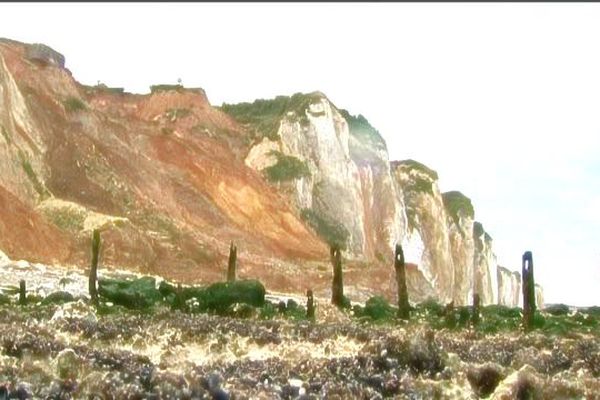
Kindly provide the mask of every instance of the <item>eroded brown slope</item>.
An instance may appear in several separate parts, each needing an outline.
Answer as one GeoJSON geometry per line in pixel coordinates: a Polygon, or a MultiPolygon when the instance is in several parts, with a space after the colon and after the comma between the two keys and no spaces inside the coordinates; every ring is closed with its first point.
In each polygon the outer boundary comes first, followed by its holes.
{"type": "Polygon", "coordinates": [[[3,41],[0,45],[0,124],[7,133],[0,140],[0,193],[12,204],[19,204],[19,213],[5,207],[0,210],[0,219],[7,227],[2,232],[2,243],[23,243],[19,248],[2,245],[9,256],[51,262],[87,263],[89,230],[96,226],[104,229],[104,264],[141,270],[183,280],[213,280],[221,277],[229,241],[239,243],[241,266],[268,283],[284,280],[277,271],[260,267],[281,260],[301,267],[305,262],[327,259],[327,248],[301,221],[297,213],[277,191],[243,163],[245,133],[231,118],[211,106],[202,89],[163,91],[148,95],[123,94],[79,85],[64,68],[32,62],[25,57],[27,45],[3,41]],[[23,231],[36,241],[36,245],[26,244],[23,231]],[[35,218],[20,218],[15,215],[29,215],[35,218]]]}

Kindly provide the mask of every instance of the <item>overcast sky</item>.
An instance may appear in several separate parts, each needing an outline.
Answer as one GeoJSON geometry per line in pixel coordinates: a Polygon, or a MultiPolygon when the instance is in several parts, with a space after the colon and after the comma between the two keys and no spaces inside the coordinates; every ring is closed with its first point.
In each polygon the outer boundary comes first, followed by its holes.
{"type": "Polygon", "coordinates": [[[320,90],[338,106],[364,115],[386,138],[391,159],[413,158],[439,171],[441,191],[460,190],[472,199],[477,218],[492,237],[500,265],[519,271],[523,251],[533,251],[537,282],[544,286],[546,301],[580,305],[600,304],[600,4],[218,4],[0,4],[0,36],[27,42],[44,42],[65,55],[67,66],[81,83],[125,87],[130,92],[146,93],[150,84],[175,83],[179,77],[185,86],[203,86],[214,105],[320,90]]]}

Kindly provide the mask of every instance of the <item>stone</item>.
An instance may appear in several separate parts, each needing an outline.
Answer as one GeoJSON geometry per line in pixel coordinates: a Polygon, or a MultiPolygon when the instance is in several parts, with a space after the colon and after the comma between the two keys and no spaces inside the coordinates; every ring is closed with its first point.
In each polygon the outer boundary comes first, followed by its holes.
{"type": "Polygon", "coordinates": [[[479,367],[470,368],[467,373],[467,378],[474,392],[480,397],[487,397],[493,392],[504,377],[501,367],[495,364],[486,364],[479,367]]]}
{"type": "Polygon", "coordinates": [[[509,375],[496,389],[490,397],[491,400],[528,399],[535,398],[535,394],[538,389],[538,378],[537,380],[535,369],[529,365],[525,365],[520,369],[509,375]]]}
{"type": "Polygon", "coordinates": [[[80,363],[80,359],[73,349],[67,348],[58,353],[56,360],[56,368],[58,376],[62,379],[77,378],[79,371],[80,363]]]}

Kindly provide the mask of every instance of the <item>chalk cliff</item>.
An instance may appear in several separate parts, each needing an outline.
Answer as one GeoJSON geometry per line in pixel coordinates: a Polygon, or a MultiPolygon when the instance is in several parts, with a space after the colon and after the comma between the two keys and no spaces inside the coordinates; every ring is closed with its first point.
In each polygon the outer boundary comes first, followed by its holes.
{"type": "Polygon", "coordinates": [[[255,276],[274,289],[303,292],[309,283],[316,292],[329,290],[328,246],[337,245],[343,249],[349,293],[375,293],[380,291],[391,299],[395,296],[392,262],[394,244],[402,243],[408,265],[408,284],[412,302],[434,297],[443,302],[470,303],[473,292],[479,293],[485,305],[499,301],[514,304],[515,287],[497,269],[491,238],[474,219],[475,213],[470,199],[458,191],[440,193],[437,172],[414,160],[390,161],[386,141],[363,115],[353,115],[336,105],[323,93],[296,94],[246,103],[212,106],[204,90],[173,85],[154,85],[149,94],[133,94],[103,85],[87,86],[77,82],[66,67],[65,56],[47,46],[0,39],[0,241],[0,249],[12,258],[51,263],[87,265],[90,230],[101,228],[104,245],[103,264],[159,274],[174,279],[205,282],[221,279],[230,242],[238,244],[241,276],[255,276]]]}

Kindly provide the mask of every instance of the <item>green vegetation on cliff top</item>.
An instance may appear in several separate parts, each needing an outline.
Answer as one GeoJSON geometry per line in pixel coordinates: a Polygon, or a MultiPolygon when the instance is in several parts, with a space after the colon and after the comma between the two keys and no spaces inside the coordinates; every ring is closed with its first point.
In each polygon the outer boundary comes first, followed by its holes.
{"type": "Polygon", "coordinates": [[[383,149],[387,149],[386,143],[379,131],[374,128],[362,114],[355,116],[351,115],[346,109],[339,109],[340,114],[345,118],[348,123],[350,134],[357,138],[361,142],[373,147],[378,147],[383,149]]]}
{"type": "Polygon", "coordinates": [[[177,91],[181,91],[185,88],[182,85],[178,84],[157,84],[159,85],[154,85],[150,86],[150,90],[152,94],[165,91],[173,91],[171,90],[177,91]]]}
{"type": "Polygon", "coordinates": [[[253,137],[259,139],[266,137],[272,140],[278,140],[278,132],[281,120],[290,112],[294,112],[296,117],[302,123],[305,119],[305,111],[310,104],[322,98],[321,94],[315,92],[309,94],[297,93],[291,96],[278,96],[273,99],[257,99],[251,103],[246,102],[235,104],[229,104],[225,103],[221,106],[221,110],[228,114],[242,124],[247,124],[255,130],[252,133],[253,137]]]}
{"type": "Polygon", "coordinates": [[[443,202],[446,210],[456,225],[458,225],[461,216],[467,216],[473,219],[474,215],[474,209],[471,200],[466,196],[459,191],[450,191],[442,194],[443,202]]]}
{"type": "Polygon", "coordinates": [[[433,181],[438,180],[438,175],[436,171],[431,169],[423,164],[417,161],[410,159],[400,160],[393,163],[400,168],[409,169],[413,169],[425,174],[433,181]]]}
{"type": "Polygon", "coordinates": [[[487,243],[492,241],[492,237],[486,232],[485,231],[481,223],[477,221],[475,221],[473,227],[473,236],[476,240],[483,235],[484,235],[484,239],[487,243]]]}

